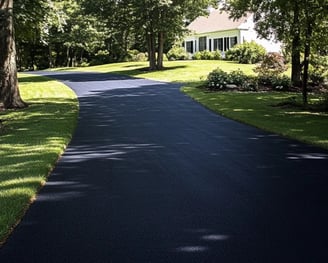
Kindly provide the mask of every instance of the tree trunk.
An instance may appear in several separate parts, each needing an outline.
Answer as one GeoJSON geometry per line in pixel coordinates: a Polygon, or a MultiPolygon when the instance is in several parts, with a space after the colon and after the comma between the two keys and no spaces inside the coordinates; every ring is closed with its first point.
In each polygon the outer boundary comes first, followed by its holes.
{"type": "Polygon", "coordinates": [[[154,33],[149,33],[147,36],[148,53],[149,65],[149,70],[151,71],[156,70],[156,58],[155,41],[156,43],[154,33]]]}
{"type": "Polygon", "coordinates": [[[299,5],[297,1],[295,1],[294,10],[293,28],[292,43],[292,71],[291,76],[292,84],[295,86],[300,86],[301,84],[301,73],[302,69],[300,57],[301,40],[300,37],[300,25],[299,16],[300,14],[299,5]]]}
{"type": "Polygon", "coordinates": [[[49,68],[53,68],[54,66],[52,52],[52,47],[50,42],[48,45],[49,59],[49,68]]]}
{"type": "Polygon", "coordinates": [[[310,58],[311,46],[312,30],[313,32],[312,25],[313,21],[312,20],[309,16],[308,14],[308,10],[306,10],[306,37],[305,41],[304,58],[304,62],[303,81],[303,88],[302,92],[303,96],[303,105],[306,107],[308,104],[308,74],[309,64],[310,58]]]}
{"type": "Polygon", "coordinates": [[[13,0],[0,0],[0,64],[0,101],[2,101],[5,108],[23,108],[28,105],[21,99],[18,84],[17,72],[16,55],[16,49],[14,36],[13,17],[13,0]]]}
{"type": "Polygon", "coordinates": [[[66,52],[66,66],[69,67],[70,67],[71,59],[70,52],[70,48],[68,45],[66,52]]]}
{"type": "Polygon", "coordinates": [[[161,70],[162,68],[163,70],[163,62],[164,46],[164,32],[160,32],[158,35],[158,48],[157,65],[157,69],[161,70]]]}

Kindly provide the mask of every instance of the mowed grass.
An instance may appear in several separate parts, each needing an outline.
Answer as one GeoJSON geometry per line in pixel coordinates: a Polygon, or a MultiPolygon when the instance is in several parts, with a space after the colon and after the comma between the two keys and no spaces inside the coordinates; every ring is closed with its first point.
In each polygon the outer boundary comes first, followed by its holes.
{"type": "Polygon", "coordinates": [[[6,111],[0,112],[0,118],[3,122],[3,127],[0,132],[0,246],[11,230],[20,219],[34,198],[37,192],[44,183],[48,175],[53,168],[56,162],[70,140],[77,122],[78,108],[78,102],[75,93],[67,87],[60,83],[43,77],[24,75],[20,75],[19,79],[20,83],[20,91],[23,98],[29,105],[27,109],[6,111]]]}
{"type": "MultiPolygon", "coordinates": [[[[294,139],[328,149],[328,113],[320,112],[312,112],[298,108],[284,107],[276,106],[282,102],[287,101],[296,96],[299,101],[302,99],[300,94],[277,92],[241,93],[233,92],[209,92],[196,87],[189,86],[183,88],[183,92],[208,108],[224,116],[259,128],[271,132],[282,135],[286,137],[294,139]]],[[[318,95],[311,95],[309,100],[313,103],[318,103],[318,95]]]]}
{"type": "Polygon", "coordinates": [[[244,65],[235,63],[230,61],[214,60],[205,60],[201,61],[190,60],[186,61],[165,61],[164,64],[165,69],[161,71],[155,71],[151,72],[147,70],[148,62],[133,62],[115,63],[97,66],[87,67],[54,69],[57,70],[63,70],[78,71],[110,73],[122,74],[140,78],[146,78],[156,80],[173,82],[188,83],[205,80],[209,72],[219,67],[229,72],[235,70],[240,69],[249,74],[254,74],[253,69],[255,65],[244,65]]]}
{"type": "MultiPolygon", "coordinates": [[[[301,94],[289,93],[277,93],[273,92],[261,93],[210,92],[196,87],[203,85],[208,73],[218,67],[228,72],[239,69],[248,74],[254,74],[253,70],[256,65],[245,65],[236,63],[229,61],[219,61],[211,60],[209,61],[168,61],[164,62],[165,70],[161,71],[149,72],[145,70],[148,64],[147,62],[134,62],[118,63],[82,68],[75,68],[69,70],[81,71],[111,73],[123,74],[135,77],[174,82],[179,82],[184,85],[183,92],[208,108],[220,114],[244,123],[255,126],[261,129],[282,135],[291,138],[322,147],[328,148],[328,118],[327,113],[313,112],[295,108],[273,107],[289,98],[297,96],[301,102],[301,94]]],[[[310,95],[312,102],[316,102],[320,99],[320,95],[310,95]]],[[[285,74],[290,74],[290,70],[285,74]]],[[[66,68],[59,70],[68,70],[66,68]]]]}

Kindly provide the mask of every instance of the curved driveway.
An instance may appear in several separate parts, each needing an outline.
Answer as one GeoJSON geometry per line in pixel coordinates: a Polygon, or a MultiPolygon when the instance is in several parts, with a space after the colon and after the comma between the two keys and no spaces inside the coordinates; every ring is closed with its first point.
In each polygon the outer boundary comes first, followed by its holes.
{"type": "Polygon", "coordinates": [[[0,262],[67,263],[110,263],[184,262],[237,263],[328,262],[328,152],[277,136],[221,117],[204,108],[179,92],[179,85],[107,74],[62,73],[42,73],[62,81],[73,89],[79,95],[80,113],[78,127],[71,143],[35,202],[0,252],[0,262]]]}

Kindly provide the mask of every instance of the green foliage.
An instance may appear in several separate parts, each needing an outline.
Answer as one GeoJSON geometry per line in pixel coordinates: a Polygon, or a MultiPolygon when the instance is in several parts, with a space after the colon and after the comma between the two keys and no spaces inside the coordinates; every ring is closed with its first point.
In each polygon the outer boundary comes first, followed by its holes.
{"type": "Polygon", "coordinates": [[[258,75],[259,83],[263,85],[271,86],[278,90],[286,90],[291,87],[291,82],[290,78],[285,75],[282,75],[288,68],[285,62],[284,58],[281,54],[274,52],[270,52],[264,56],[262,61],[254,70],[258,75]]]}
{"type": "Polygon", "coordinates": [[[208,87],[212,89],[221,90],[226,88],[227,84],[229,84],[229,74],[218,67],[219,68],[217,68],[211,72],[209,74],[207,78],[207,87],[208,87]]]}
{"type": "Polygon", "coordinates": [[[217,50],[218,51],[213,51],[211,52],[207,50],[202,50],[204,51],[199,51],[195,53],[192,57],[195,60],[221,60],[222,58],[221,52],[217,50]]]}
{"type": "Polygon", "coordinates": [[[236,88],[247,91],[257,90],[258,88],[258,82],[256,77],[254,76],[249,76],[239,69],[231,71],[230,73],[224,71],[219,67],[210,72],[207,78],[206,84],[208,88],[216,90],[223,90],[228,88],[228,87],[232,88],[236,88]]]}
{"type": "Polygon", "coordinates": [[[271,52],[266,54],[260,64],[256,67],[254,71],[258,73],[260,75],[267,75],[271,76],[274,75],[278,75],[284,72],[288,69],[287,65],[285,63],[284,57],[280,54],[276,52],[271,52]]]}
{"type": "Polygon", "coordinates": [[[248,78],[246,74],[244,73],[239,69],[237,70],[235,70],[229,73],[229,83],[236,84],[234,85],[242,86],[246,81],[247,83],[248,78]]]}
{"type": "Polygon", "coordinates": [[[270,79],[270,83],[274,89],[278,90],[282,90],[282,91],[290,89],[291,85],[291,81],[290,77],[289,77],[285,75],[278,75],[276,76],[272,76],[270,79]]]}
{"type": "Polygon", "coordinates": [[[147,54],[143,52],[138,51],[140,50],[132,49],[134,50],[129,50],[127,55],[127,59],[125,60],[130,61],[139,62],[143,62],[147,61],[147,54]]]}
{"type": "Polygon", "coordinates": [[[261,63],[254,69],[254,72],[258,73],[258,78],[259,84],[270,86],[278,90],[286,90],[291,87],[291,79],[287,76],[281,74],[286,71],[288,67],[285,63],[285,58],[280,54],[275,52],[271,52],[266,54],[263,59],[261,63]]]}
{"type": "Polygon", "coordinates": [[[225,55],[227,60],[237,61],[242,64],[253,64],[258,62],[262,60],[266,52],[266,51],[263,46],[260,45],[253,41],[249,42],[246,42],[242,44],[238,44],[233,47],[227,51],[225,55]]]}
{"type": "Polygon", "coordinates": [[[212,52],[213,56],[213,60],[221,60],[222,59],[222,55],[221,51],[217,50],[212,52]]]}
{"type": "Polygon", "coordinates": [[[95,55],[95,57],[91,60],[90,64],[91,66],[95,65],[99,65],[109,63],[110,61],[109,55],[109,51],[107,50],[99,50],[95,55]]]}
{"type": "Polygon", "coordinates": [[[175,46],[174,46],[167,52],[167,56],[168,60],[172,61],[177,60],[185,60],[189,59],[189,55],[185,50],[183,47],[175,46]]]}
{"type": "Polygon", "coordinates": [[[201,60],[202,58],[201,52],[197,51],[199,52],[194,53],[192,57],[193,60],[201,60]]]}
{"type": "Polygon", "coordinates": [[[310,80],[315,84],[319,85],[322,84],[328,80],[328,56],[326,56],[312,55],[310,60],[309,75],[310,80]]]}

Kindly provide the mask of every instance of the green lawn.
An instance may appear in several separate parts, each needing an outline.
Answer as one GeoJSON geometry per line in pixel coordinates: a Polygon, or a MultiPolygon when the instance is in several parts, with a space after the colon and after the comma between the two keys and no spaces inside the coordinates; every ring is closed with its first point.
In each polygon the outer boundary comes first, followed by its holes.
{"type": "Polygon", "coordinates": [[[23,99],[31,105],[27,109],[20,110],[0,112],[0,119],[4,121],[4,126],[0,131],[0,206],[1,210],[0,217],[0,244],[10,232],[12,228],[22,216],[38,190],[44,183],[48,175],[54,166],[59,157],[63,152],[70,139],[77,122],[78,106],[78,102],[76,96],[69,88],[58,82],[42,77],[24,75],[20,75],[19,79],[20,83],[20,89],[23,99]]]}
{"type": "Polygon", "coordinates": [[[214,60],[202,61],[191,61],[165,61],[164,64],[165,70],[161,71],[150,72],[146,70],[148,63],[146,62],[136,62],[116,63],[97,66],[79,68],[75,68],[67,69],[69,68],[55,69],[56,70],[62,70],[85,71],[91,72],[89,71],[108,73],[115,73],[128,75],[136,77],[145,78],[164,81],[188,83],[206,79],[209,72],[218,67],[220,67],[226,71],[231,71],[239,69],[239,68],[248,74],[254,74],[253,71],[254,65],[243,65],[228,61],[218,61],[214,60]]]}
{"type": "MultiPolygon", "coordinates": [[[[205,106],[218,113],[233,119],[258,127],[262,129],[305,142],[322,147],[328,148],[328,118],[327,113],[317,113],[296,109],[290,109],[275,107],[271,106],[288,99],[286,98],[291,97],[298,96],[300,101],[300,94],[276,93],[236,93],[222,92],[218,93],[208,92],[196,88],[202,84],[209,72],[218,67],[228,72],[239,69],[248,74],[254,74],[253,69],[255,65],[243,65],[228,61],[212,61],[168,61],[163,63],[167,70],[152,72],[148,72],[142,69],[147,67],[148,63],[144,62],[114,63],[105,65],[82,68],[75,68],[70,70],[105,72],[124,74],[136,77],[175,82],[179,82],[184,84],[183,92],[205,106]]],[[[312,100],[317,100],[319,96],[312,96],[312,100]]]]}
{"type": "MultiPolygon", "coordinates": [[[[197,101],[212,110],[226,117],[275,133],[291,138],[328,149],[328,113],[323,113],[313,112],[287,107],[276,107],[277,104],[283,101],[288,101],[288,98],[295,97],[294,93],[280,93],[276,92],[260,93],[215,92],[207,92],[196,87],[189,86],[182,88],[184,92],[197,101]]],[[[301,102],[301,96],[299,93],[296,98],[301,102]]],[[[313,100],[317,100],[317,96],[309,96],[313,100]]]]}

